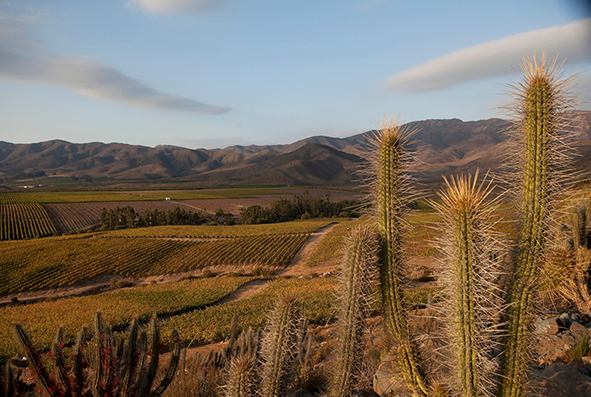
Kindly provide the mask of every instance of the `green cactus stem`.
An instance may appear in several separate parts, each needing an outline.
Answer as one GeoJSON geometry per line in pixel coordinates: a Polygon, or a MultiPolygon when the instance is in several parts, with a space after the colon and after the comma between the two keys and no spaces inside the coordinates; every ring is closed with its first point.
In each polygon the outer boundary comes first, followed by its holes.
{"type": "Polygon", "coordinates": [[[562,111],[570,104],[565,98],[565,89],[568,85],[570,79],[560,79],[557,71],[556,60],[547,62],[545,54],[539,60],[535,57],[525,59],[521,66],[524,72],[523,80],[513,89],[516,99],[515,110],[519,117],[518,130],[518,138],[521,142],[521,192],[519,198],[521,208],[514,281],[510,293],[510,307],[509,311],[502,391],[502,397],[521,397],[524,393],[524,385],[528,378],[529,351],[532,340],[534,316],[534,303],[537,293],[540,269],[547,246],[553,206],[552,196],[557,182],[556,168],[559,164],[557,157],[560,152],[557,147],[562,111]]]}
{"type": "Polygon", "coordinates": [[[496,314],[500,311],[499,303],[500,299],[496,292],[495,281],[498,276],[501,265],[502,252],[494,235],[490,230],[490,216],[495,207],[487,199],[492,189],[490,183],[477,185],[478,171],[472,180],[471,176],[445,179],[446,189],[438,194],[442,203],[432,202],[431,205],[437,209],[442,219],[440,245],[444,255],[445,271],[442,279],[448,300],[443,304],[450,343],[450,352],[452,373],[451,388],[458,396],[467,397],[488,396],[496,394],[498,384],[495,375],[498,368],[494,355],[498,341],[496,314]]]}
{"type": "Polygon", "coordinates": [[[404,282],[404,260],[402,240],[403,216],[405,212],[408,195],[406,181],[408,177],[407,169],[409,157],[405,149],[409,133],[402,130],[393,117],[390,121],[384,119],[375,141],[376,153],[373,163],[375,171],[375,177],[373,189],[375,198],[375,205],[381,248],[381,263],[382,297],[385,323],[389,332],[397,343],[398,361],[400,369],[409,388],[419,395],[424,396],[428,395],[428,387],[421,364],[418,349],[410,334],[405,310],[403,286],[404,282]]]}
{"type": "Polygon", "coordinates": [[[334,353],[336,357],[336,364],[333,370],[333,377],[328,396],[337,397],[349,395],[360,375],[361,365],[364,348],[364,332],[366,328],[364,320],[369,316],[374,293],[373,288],[376,284],[377,272],[377,239],[374,232],[366,227],[361,226],[351,230],[344,245],[345,249],[338,292],[338,341],[334,353]]]}

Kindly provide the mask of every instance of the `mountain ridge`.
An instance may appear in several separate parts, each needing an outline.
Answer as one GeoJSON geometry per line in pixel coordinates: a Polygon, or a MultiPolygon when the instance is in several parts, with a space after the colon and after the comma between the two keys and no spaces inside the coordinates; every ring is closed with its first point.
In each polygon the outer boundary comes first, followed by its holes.
{"type": "MultiPolygon", "coordinates": [[[[92,177],[108,177],[116,179],[146,179],[177,178],[201,184],[218,184],[241,185],[253,184],[296,185],[331,185],[356,183],[355,169],[364,165],[375,129],[344,138],[313,136],[285,145],[236,145],[221,149],[191,149],[170,145],[146,146],[103,142],[73,143],[58,139],[30,144],[17,144],[0,141],[0,178],[14,178],[20,175],[44,173],[49,176],[92,177]]],[[[402,127],[413,132],[410,147],[419,161],[416,167],[426,181],[436,181],[446,174],[498,168],[506,151],[513,122],[498,118],[465,122],[459,119],[432,119],[407,123],[402,127]]],[[[591,171],[591,111],[574,110],[568,113],[569,129],[573,146],[582,157],[577,160],[578,168],[591,171]]]]}

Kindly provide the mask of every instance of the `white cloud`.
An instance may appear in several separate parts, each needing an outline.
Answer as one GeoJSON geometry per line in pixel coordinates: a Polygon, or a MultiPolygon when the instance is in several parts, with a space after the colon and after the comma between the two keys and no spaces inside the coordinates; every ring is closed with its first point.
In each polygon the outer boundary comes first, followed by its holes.
{"type": "Polygon", "coordinates": [[[35,41],[28,37],[22,24],[10,18],[0,15],[0,79],[13,80],[58,86],[66,88],[88,97],[115,101],[138,107],[163,109],[204,114],[217,114],[229,111],[227,107],[209,105],[192,99],[163,93],[138,80],[132,78],[113,68],[104,65],[92,59],[52,53],[35,41]]]}
{"type": "Polygon", "coordinates": [[[204,14],[220,7],[226,0],[130,0],[128,4],[132,6],[137,6],[153,14],[204,14]]]}
{"type": "Polygon", "coordinates": [[[536,51],[539,55],[545,50],[549,56],[559,55],[560,59],[565,59],[565,64],[572,64],[586,60],[591,59],[591,17],[566,25],[537,30],[519,34],[492,41],[454,52],[432,60],[426,63],[393,75],[386,80],[385,91],[427,92],[439,90],[469,81],[491,77],[510,75],[514,73],[512,67],[517,68],[519,63],[524,56],[532,55],[536,51]]]}

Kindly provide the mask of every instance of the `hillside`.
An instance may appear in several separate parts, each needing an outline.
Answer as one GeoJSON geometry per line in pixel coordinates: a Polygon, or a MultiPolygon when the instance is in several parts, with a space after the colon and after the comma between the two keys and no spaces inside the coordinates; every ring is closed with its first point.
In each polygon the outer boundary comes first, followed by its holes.
{"type": "MultiPolygon", "coordinates": [[[[354,183],[356,178],[354,170],[364,163],[369,141],[374,131],[369,131],[346,138],[315,136],[286,145],[233,146],[222,149],[189,149],[170,145],[150,147],[113,143],[106,144],[98,142],[79,144],[56,140],[32,144],[17,144],[0,142],[0,178],[22,178],[44,173],[49,176],[86,177],[106,177],[118,179],[148,179],[177,178],[205,185],[227,184],[232,185],[341,185],[354,183]]],[[[407,127],[415,131],[412,147],[420,161],[417,169],[425,183],[439,181],[441,174],[464,172],[479,168],[483,170],[498,169],[507,151],[506,146],[509,140],[508,132],[513,123],[500,119],[493,119],[465,122],[458,119],[445,120],[427,120],[408,123],[407,127]]],[[[581,156],[577,162],[577,168],[591,173],[591,111],[570,111],[570,143],[581,156]]]]}

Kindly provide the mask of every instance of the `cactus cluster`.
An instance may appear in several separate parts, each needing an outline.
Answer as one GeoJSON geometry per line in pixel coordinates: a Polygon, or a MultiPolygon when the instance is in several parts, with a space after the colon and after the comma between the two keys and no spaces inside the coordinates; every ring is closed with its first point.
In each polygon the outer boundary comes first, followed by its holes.
{"type": "Polygon", "coordinates": [[[87,328],[81,329],[76,338],[70,366],[65,358],[62,327],[57,331],[51,347],[54,366],[52,375],[43,362],[40,352],[36,350],[26,332],[20,325],[15,325],[13,331],[15,338],[22,349],[39,386],[51,397],[68,397],[72,396],[87,397],[111,396],[130,397],[157,397],[161,395],[173,379],[179,361],[180,349],[180,340],[175,330],[172,334],[173,347],[170,363],[160,384],[152,389],[159,363],[159,331],[154,317],[149,324],[149,336],[144,332],[140,332],[137,319],[132,321],[126,340],[111,329],[103,320],[101,314],[97,313],[94,320],[94,333],[91,343],[95,349],[89,352],[87,348],[87,328]]]}

